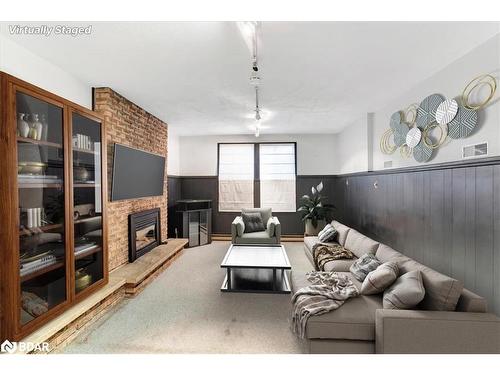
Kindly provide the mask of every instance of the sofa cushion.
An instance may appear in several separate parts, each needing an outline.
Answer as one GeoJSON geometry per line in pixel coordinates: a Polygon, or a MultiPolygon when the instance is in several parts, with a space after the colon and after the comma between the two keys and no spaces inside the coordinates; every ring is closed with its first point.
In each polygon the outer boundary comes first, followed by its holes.
{"type": "Polygon", "coordinates": [[[257,212],[261,214],[262,219],[263,223],[267,223],[270,217],[272,217],[272,209],[270,208],[245,208],[240,212],[245,213],[253,213],[257,212]]]}
{"type": "Polygon", "coordinates": [[[380,244],[376,252],[376,257],[383,263],[390,262],[388,261],[393,261],[398,264],[403,260],[405,260],[410,259],[399,252],[388,246],[384,244],[380,243],[380,244]]]}
{"type": "Polygon", "coordinates": [[[324,265],[324,270],[328,272],[349,272],[350,266],[354,263],[357,258],[353,258],[355,259],[342,259],[334,260],[329,262],[324,265]]]}
{"type": "Polygon", "coordinates": [[[347,249],[351,251],[358,257],[368,253],[375,254],[379,245],[379,243],[351,228],[347,233],[347,237],[343,246],[347,249]]]}
{"type": "Polygon", "coordinates": [[[404,274],[397,279],[390,287],[386,289],[383,295],[383,305],[384,309],[412,309],[420,303],[424,297],[425,291],[423,284],[422,275],[418,269],[404,274]]]}
{"type": "Polygon", "coordinates": [[[259,232],[245,233],[240,237],[236,237],[235,242],[237,244],[277,244],[277,238],[275,237],[270,237],[267,232],[268,231],[263,231],[259,232]]]}
{"type": "Polygon", "coordinates": [[[424,286],[426,293],[424,298],[418,307],[425,310],[448,311],[454,311],[463,289],[463,283],[460,281],[440,273],[426,266],[419,263],[412,259],[408,258],[399,265],[402,274],[410,271],[417,270],[421,271],[424,286]]]}
{"type": "Polygon", "coordinates": [[[347,236],[351,228],[348,227],[344,225],[337,221],[333,220],[331,224],[336,230],[338,234],[337,236],[337,240],[341,245],[345,247],[345,244],[347,236]]]}
{"type": "Polygon", "coordinates": [[[363,282],[367,275],[381,265],[380,261],[376,258],[374,254],[368,253],[363,255],[352,264],[349,270],[358,281],[363,282]]]}
{"type": "Polygon", "coordinates": [[[396,263],[392,262],[386,262],[381,265],[374,270],[369,273],[363,282],[361,288],[361,294],[368,295],[381,293],[388,287],[398,278],[399,274],[399,269],[396,263]]]}
{"type": "Polygon", "coordinates": [[[245,231],[245,225],[242,217],[240,216],[239,216],[234,219],[233,223],[236,227],[237,235],[241,237],[245,231]]]}
{"type": "MultiPolygon", "coordinates": [[[[373,341],[375,338],[375,311],[382,308],[382,299],[381,295],[366,296],[360,295],[356,297],[346,300],[344,304],[338,309],[325,314],[309,317],[306,327],[306,337],[309,339],[335,339],[362,340],[373,341]]],[[[292,286],[294,291],[310,284],[303,273],[299,274],[292,273],[292,286]]],[[[350,273],[338,272],[342,275],[348,275],[359,290],[361,284],[350,275],[350,273]]]]}
{"type": "Polygon", "coordinates": [[[263,222],[261,214],[257,212],[252,212],[254,213],[242,213],[242,216],[245,227],[244,231],[246,232],[244,233],[260,232],[265,230],[264,222],[263,222]]]}

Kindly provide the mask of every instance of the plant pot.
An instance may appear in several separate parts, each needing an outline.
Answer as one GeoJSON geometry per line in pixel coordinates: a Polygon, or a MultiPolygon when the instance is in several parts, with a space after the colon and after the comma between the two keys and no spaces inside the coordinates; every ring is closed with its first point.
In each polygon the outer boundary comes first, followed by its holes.
{"type": "Polygon", "coordinates": [[[317,226],[315,227],[313,226],[312,221],[313,220],[309,219],[305,221],[305,234],[311,236],[315,236],[324,228],[326,224],[326,220],[318,220],[317,222],[317,226]]]}

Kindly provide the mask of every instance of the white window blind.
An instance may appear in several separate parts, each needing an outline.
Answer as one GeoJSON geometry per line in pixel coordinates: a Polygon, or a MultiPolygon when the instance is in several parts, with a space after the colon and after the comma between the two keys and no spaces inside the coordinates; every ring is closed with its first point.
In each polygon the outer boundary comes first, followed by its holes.
{"type": "Polygon", "coordinates": [[[233,211],[240,212],[242,208],[254,208],[254,144],[219,144],[219,211],[233,211]]]}
{"type": "Polygon", "coordinates": [[[295,144],[259,144],[260,185],[260,207],[271,207],[273,212],[296,212],[296,171],[295,144]]]}

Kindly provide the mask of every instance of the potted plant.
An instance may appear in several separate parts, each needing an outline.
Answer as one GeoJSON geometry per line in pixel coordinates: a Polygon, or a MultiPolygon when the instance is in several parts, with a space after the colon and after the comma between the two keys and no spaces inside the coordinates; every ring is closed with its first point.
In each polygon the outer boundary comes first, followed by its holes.
{"type": "Polygon", "coordinates": [[[297,211],[301,213],[302,219],[305,223],[305,235],[317,235],[322,228],[326,225],[326,221],[331,219],[331,212],[334,205],[325,203],[326,197],[320,194],[323,189],[323,183],[321,182],[316,186],[311,188],[312,196],[307,195],[301,196],[301,204],[297,211]]]}

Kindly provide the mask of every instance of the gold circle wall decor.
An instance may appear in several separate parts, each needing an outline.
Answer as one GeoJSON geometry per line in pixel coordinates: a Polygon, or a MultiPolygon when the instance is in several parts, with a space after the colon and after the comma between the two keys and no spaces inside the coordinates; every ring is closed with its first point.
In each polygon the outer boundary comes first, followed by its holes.
{"type": "Polygon", "coordinates": [[[422,133],[422,138],[424,142],[428,147],[432,149],[436,149],[440,147],[444,143],[447,138],[448,134],[447,127],[446,125],[439,124],[436,122],[434,122],[426,126],[422,133]],[[430,137],[430,133],[433,129],[437,128],[440,130],[440,134],[439,139],[434,143],[430,137]]]}
{"type": "Polygon", "coordinates": [[[390,138],[394,133],[395,132],[391,129],[387,129],[383,134],[380,141],[380,148],[382,152],[383,153],[388,155],[392,154],[396,151],[397,147],[395,144],[391,145],[390,142],[390,138]]]}
{"type": "Polygon", "coordinates": [[[404,145],[400,147],[400,153],[403,158],[406,159],[410,158],[412,155],[413,149],[411,148],[406,144],[404,144],[404,145]]]}
{"type": "Polygon", "coordinates": [[[419,107],[419,103],[413,103],[407,107],[404,113],[404,120],[410,127],[414,126],[416,121],[418,108],[419,107]]]}
{"type": "Polygon", "coordinates": [[[476,110],[484,108],[491,100],[496,92],[497,84],[495,77],[489,74],[484,74],[476,77],[467,84],[463,91],[461,96],[462,104],[466,109],[476,110]],[[487,86],[489,89],[489,94],[487,98],[478,103],[471,103],[471,94],[475,91],[479,90],[482,86],[487,86]]]}

